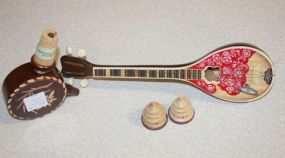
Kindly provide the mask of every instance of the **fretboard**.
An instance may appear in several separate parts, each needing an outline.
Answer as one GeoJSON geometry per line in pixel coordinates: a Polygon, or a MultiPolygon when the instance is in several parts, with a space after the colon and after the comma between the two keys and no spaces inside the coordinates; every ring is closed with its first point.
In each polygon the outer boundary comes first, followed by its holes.
{"type": "Polygon", "coordinates": [[[98,67],[93,67],[93,77],[99,79],[104,78],[108,79],[108,78],[112,79],[113,78],[120,78],[125,79],[123,78],[136,79],[185,79],[190,80],[194,79],[199,80],[201,79],[202,71],[200,70],[180,69],[157,68],[143,68],[131,67],[121,68],[123,67],[118,68],[98,67]]]}

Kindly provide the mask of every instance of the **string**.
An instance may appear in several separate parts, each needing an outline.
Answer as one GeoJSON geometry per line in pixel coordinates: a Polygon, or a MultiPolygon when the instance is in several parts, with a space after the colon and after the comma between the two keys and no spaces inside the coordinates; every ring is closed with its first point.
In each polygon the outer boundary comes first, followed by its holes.
{"type": "MultiPolygon", "coordinates": [[[[196,72],[196,75],[193,76],[193,72],[192,70],[188,71],[191,73],[185,72],[184,76],[186,77],[175,77],[174,74],[174,70],[171,70],[171,76],[174,76],[172,77],[166,77],[166,71],[168,70],[164,70],[164,73],[165,77],[156,77],[158,76],[148,77],[146,75],[146,78],[161,78],[161,79],[165,78],[174,79],[174,78],[181,79],[187,79],[189,80],[194,79],[198,79],[198,80],[202,78],[200,76],[196,76],[197,74],[199,72],[196,72]]],[[[265,75],[264,72],[259,71],[255,70],[249,70],[248,72],[250,73],[246,74],[245,75],[247,79],[264,79],[265,76],[271,77],[276,75],[272,74],[269,74],[265,75]]],[[[212,76],[208,76],[210,77],[207,77],[207,79],[212,80],[219,80],[219,77],[212,76]]],[[[142,77],[140,76],[124,76],[125,77],[142,77]]],[[[106,78],[109,74],[110,76],[110,73],[106,73],[106,78]]],[[[180,68],[179,70],[176,70],[180,72],[180,68]]],[[[124,77],[122,76],[120,76],[120,77],[124,77]]],[[[179,74],[178,76],[180,76],[179,74]]]]}
{"type": "MultiPolygon", "coordinates": [[[[263,74],[261,75],[249,73],[250,74],[246,74],[246,77],[249,78],[262,78],[266,76],[271,77],[276,76],[274,74],[270,74],[266,75],[263,74]]],[[[206,77],[209,79],[215,79],[219,77],[215,77],[211,76],[212,77],[206,77]]]]}
{"type": "Polygon", "coordinates": [[[263,73],[265,72],[253,70],[249,70],[249,72],[257,72],[261,74],[265,74],[263,73]]]}
{"type": "MultiPolygon", "coordinates": [[[[251,73],[246,74],[246,78],[249,79],[264,79],[265,76],[272,77],[275,75],[273,74],[269,74],[265,75],[264,72],[253,70],[251,70],[247,71],[251,73]],[[260,74],[255,74],[254,72],[258,73],[260,74]]],[[[206,78],[215,80],[218,78],[216,77],[208,77],[206,78]]]]}

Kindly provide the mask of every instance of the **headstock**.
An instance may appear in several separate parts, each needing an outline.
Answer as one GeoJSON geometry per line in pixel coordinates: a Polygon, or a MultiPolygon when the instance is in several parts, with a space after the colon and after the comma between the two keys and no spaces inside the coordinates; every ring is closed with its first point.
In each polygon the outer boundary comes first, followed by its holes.
{"type": "Polygon", "coordinates": [[[80,57],[73,57],[71,54],[71,49],[69,46],[67,49],[67,55],[61,57],[62,73],[63,76],[69,78],[73,78],[82,79],[90,77],[92,74],[92,64],[85,60],[86,58],[86,53],[84,49],[80,49],[78,52],[78,56],[80,57]]]}

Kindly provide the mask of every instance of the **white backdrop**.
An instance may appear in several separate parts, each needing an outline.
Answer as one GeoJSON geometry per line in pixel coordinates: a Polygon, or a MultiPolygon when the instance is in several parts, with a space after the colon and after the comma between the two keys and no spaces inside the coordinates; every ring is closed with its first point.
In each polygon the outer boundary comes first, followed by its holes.
{"type": "Polygon", "coordinates": [[[7,74],[17,66],[29,61],[39,39],[42,29],[48,27],[55,28],[59,34],[59,45],[63,54],[66,46],[71,46],[75,52],[80,48],[86,49],[90,61],[99,64],[173,64],[186,63],[197,59],[214,49],[223,45],[235,42],[245,42],[255,44],[266,52],[271,58],[276,68],[276,76],[273,88],[267,96],[256,102],[241,104],[225,102],[211,97],[198,90],[188,86],[176,83],[129,82],[109,81],[91,81],[89,87],[81,90],[80,96],[67,99],[62,107],[45,117],[30,121],[19,121],[11,118],[8,114],[2,98],[0,109],[0,157],[25,157],[29,158],[48,157],[156,157],[216,157],[223,158],[234,157],[261,158],[285,156],[285,113],[284,97],[285,89],[282,83],[285,79],[284,71],[285,29],[285,0],[259,1],[249,0],[220,0],[214,1],[192,0],[112,0],[102,0],[78,1],[74,0],[48,1],[34,1],[30,0],[20,1],[0,1],[0,32],[1,64],[0,81],[2,82],[7,74]],[[158,131],[150,131],[144,128],[140,121],[142,110],[148,102],[155,100],[161,103],[167,108],[176,96],[187,95],[194,105],[196,116],[191,123],[184,125],[177,125],[169,121],[166,127],[158,131]]]}

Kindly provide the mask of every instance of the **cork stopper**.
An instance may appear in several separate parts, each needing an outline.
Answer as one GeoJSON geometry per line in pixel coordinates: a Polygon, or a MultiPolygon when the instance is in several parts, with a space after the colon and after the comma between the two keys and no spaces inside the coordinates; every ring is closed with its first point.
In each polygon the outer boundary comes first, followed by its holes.
{"type": "Polygon", "coordinates": [[[39,45],[40,45],[45,48],[55,48],[57,47],[57,43],[58,39],[57,32],[55,30],[51,29],[44,29],[41,35],[40,42],[39,40],[39,45]]]}
{"type": "Polygon", "coordinates": [[[55,59],[57,50],[57,46],[58,36],[56,31],[52,29],[46,29],[42,32],[40,40],[38,44],[34,55],[32,58],[32,63],[38,67],[43,68],[51,67],[55,65],[55,59]]]}
{"type": "Polygon", "coordinates": [[[193,119],[194,115],[194,109],[191,103],[186,96],[179,96],[181,97],[177,97],[173,102],[168,112],[170,119],[174,122],[178,124],[184,124],[189,122],[193,119]]]}
{"type": "Polygon", "coordinates": [[[157,102],[151,102],[144,108],[141,120],[142,120],[143,125],[147,128],[151,130],[157,130],[163,128],[167,122],[167,116],[165,111],[163,107],[157,102]]]}

